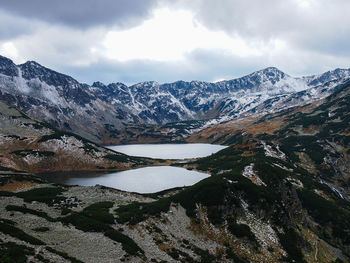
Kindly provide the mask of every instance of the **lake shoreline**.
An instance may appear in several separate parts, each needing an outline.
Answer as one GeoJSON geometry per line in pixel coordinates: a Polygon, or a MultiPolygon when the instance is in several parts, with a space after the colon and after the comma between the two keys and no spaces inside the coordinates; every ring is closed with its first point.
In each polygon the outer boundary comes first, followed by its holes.
{"type": "Polygon", "coordinates": [[[100,170],[94,171],[90,170],[80,171],[63,171],[37,174],[51,183],[65,185],[71,185],[90,186],[99,185],[128,192],[133,192],[141,194],[149,194],[173,188],[190,186],[206,178],[211,176],[211,174],[199,171],[194,167],[188,166],[187,164],[199,158],[207,156],[227,147],[217,145],[205,144],[202,143],[198,144],[150,144],[146,145],[142,144],[111,146],[112,150],[131,156],[135,156],[145,158],[151,158],[159,161],[150,165],[121,170],[100,170]],[[125,149],[130,152],[125,153],[125,149]]]}

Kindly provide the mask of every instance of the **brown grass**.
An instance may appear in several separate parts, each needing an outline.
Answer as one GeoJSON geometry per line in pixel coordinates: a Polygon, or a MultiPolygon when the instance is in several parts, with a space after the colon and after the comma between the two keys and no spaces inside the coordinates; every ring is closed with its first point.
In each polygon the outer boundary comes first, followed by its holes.
{"type": "Polygon", "coordinates": [[[0,191],[15,192],[17,192],[31,188],[38,185],[32,182],[26,181],[13,181],[1,186],[0,187],[0,191]]]}

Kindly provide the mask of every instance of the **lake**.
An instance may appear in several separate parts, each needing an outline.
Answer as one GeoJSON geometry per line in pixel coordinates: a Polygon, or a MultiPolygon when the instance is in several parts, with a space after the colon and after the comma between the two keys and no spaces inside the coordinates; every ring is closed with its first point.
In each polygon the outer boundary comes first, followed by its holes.
{"type": "MultiPolygon", "coordinates": [[[[118,172],[104,174],[98,173],[75,172],[51,174],[43,176],[51,182],[70,185],[93,186],[97,184],[122,190],[131,192],[144,193],[152,193],[176,187],[190,186],[210,176],[211,175],[178,167],[164,166],[158,166],[154,167],[148,167],[118,172]]],[[[108,148],[130,155],[155,158],[170,159],[180,159],[204,157],[216,152],[226,147],[225,146],[206,144],[140,144],[138,145],[131,145],[109,146],[108,148]]]]}
{"type": "Polygon", "coordinates": [[[208,156],[219,151],[227,147],[227,146],[199,143],[189,144],[142,144],[126,145],[122,145],[108,146],[109,149],[123,153],[128,155],[142,157],[158,158],[165,159],[177,159],[198,158],[208,156]]]}
{"type": "Polygon", "coordinates": [[[95,186],[97,184],[131,192],[144,193],[152,193],[176,187],[190,186],[210,176],[211,175],[195,171],[177,167],[165,166],[159,166],[155,167],[149,167],[105,174],[98,173],[92,174],[75,172],[77,173],[59,173],[44,177],[54,183],[58,183],[68,185],[95,186]]]}

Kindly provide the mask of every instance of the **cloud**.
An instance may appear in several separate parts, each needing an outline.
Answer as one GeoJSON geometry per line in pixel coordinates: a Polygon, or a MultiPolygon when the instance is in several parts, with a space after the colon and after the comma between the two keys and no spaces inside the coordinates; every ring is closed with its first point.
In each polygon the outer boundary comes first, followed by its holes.
{"type": "Polygon", "coordinates": [[[106,25],[117,25],[121,27],[127,27],[138,23],[148,16],[151,9],[155,6],[156,0],[97,0],[55,0],[51,1],[43,0],[18,1],[8,0],[2,0],[0,8],[14,14],[24,17],[48,22],[61,24],[72,27],[85,29],[90,27],[106,25]]]}
{"type": "Polygon", "coordinates": [[[347,58],[335,59],[333,56],[323,55],[296,50],[282,55],[278,52],[250,57],[244,57],[218,50],[197,49],[185,55],[187,56],[182,60],[174,61],[158,61],[143,59],[124,61],[119,61],[108,59],[100,59],[88,66],[77,66],[65,65],[61,67],[57,67],[54,69],[64,72],[68,72],[80,81],[91,84],[95,81],[101,81],[106,84],[114,82],[120,82],[130,85],[145,81],[156,81],[159,83],[165,83],[174,82],[180,80],[189,81],[196,80],[212,82],[237,78],[270,66],[275,66],[290,75],[296,77],[300,76],[317,74],[340,67],[347,68],[349,64],[347,58]]]}
{"type": "Polygon", "coordinates": [[[246,56],[260,53],[260,51],[252,46],[247,46],[244,40],[238,37],[231,37],[221,31],[211,31],[199,24],[193,23],[193,15],[188,11],[180,10],[174,11],[164,8],[155,11],[152,19],[147,20],[139,26],[129,30],[119,31],[109,31],[103,43],[104,47],[100,52],[111,58],[121,61],[125,61],[135,59],[149,59],[161,61],[178,60],[183,58],[185,54],[199,48],[204,49],[215,49],[228,50],[241,56],[246,56]]]}
{"type": "Polygon", "coordinates": [[[12,15],[5,12],[0,9],[0,41],[8,40],[16,37],[21,35],[28,34],[32,33],[40,27],[39,23],[34,22],[30,21],[27,19],[12,15]]]}
{"type": "Polygon", "coordinates": [[[72,76],[83,82],[91,83],[97,80],[107,83],[120,81],[130,84],[147,80],[154,80],[161,83],[179,80],[198,80],[211,81],[235,78],[269,66],[275,66],[289,74],[296,76],[319,73],[339,67],[348,68],[350,59],[350,21],[346,12],[350,9],[350,1],[346,0],[329,1],[325,0],[252,0],[248,1],[234,0],[213,1],[209,0],[159,0],[111,1],[76,0],[46,1],[36,0],[23,2],[3,0],[0,9],[0,53],[11,58],[17,63],[21,63],[25,60],[35,60],[43,65],[72,76]]]}
{"type": "Polygon", "coordinates": [[[286,0],[282,1],[276,0],[252,0],[248,1],[234,0],[222,0],[218,1],[204,0],[195,0],[191,1],[179,0],[169,0],[166,5],[181,9],[182,8],[190,9],[194,14],[195,20],[212,30],[222,30],[233,36],[238,35],[247,41],[256,42],[267,42],[278,39],[288,42],[291,48],[299,48],[314,50],[331,54],[349,54],[349,50],[344,43],[350,39],[350,20],[348,17],[348,10],[350,10],[350,1],[344,0],[336,0],[332,1],[324,0],[286,0]],[[342,47],[340,50],[336,47],[342,47]]]}
{"type": "Polygon", "coordinates": [[[144,59],[144,60],[119,61],[104,59],[85,67],[73,67],[69,65],[55,69],[65,72],[69,72],[80,81],[90,84],[98,80],[107,84],[113,82],[121,82],[130,85],[145,81],[156,81],[159,83],[167,83],[182,80],[189,81],[193,80],[210,81],[215,81],[222,78],[232,78],[240,76],[245,73],[249,73],[255,70],[256,65],[238,57],[232,57],[228,58],[225,54],[211,54],[204,51],[206,54],[196,51],[188,55],[186,59],[179,61],[157,61],[144,59]]]}

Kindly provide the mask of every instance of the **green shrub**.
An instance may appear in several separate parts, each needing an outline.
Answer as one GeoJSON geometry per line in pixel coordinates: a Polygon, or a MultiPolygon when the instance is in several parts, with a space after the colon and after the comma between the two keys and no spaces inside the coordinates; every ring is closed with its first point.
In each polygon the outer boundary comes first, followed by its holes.
{"type": "Polygon", "coordinates": [[[37,188],[22,192],[17,193],[16,196],[22,198],[26,202],[31,202],[35,201],[45,203],[48,205],[52,205],[60,201],[65,200],[65,198],[61,196],[60,196],[64,190],[64,189],[57,187],[47,187],[43,188],[37,188]]]}
{"type": "Polygon", "coordinates": [[[130,160],[129,156],[122,154],[107,154],[109,155],[105,155],[104,158],[110,160],[120,162],[128,162],[130,160]]]}
{"type": "Polygon", "coordinates": [[[32,229],[33,231],[40,232],[46,232],[50,230],[50,228],[46,227],[39,227],[32,229]]]}
{"type": "Polygon", "coordinates": [[[16,222],[13,221],[8,219],[0,218],[0,222],[1,222],[12,225],[16,225],[16,222]]]}
{"type": "Polygon", "coordinates": [[[0,171],[16,171],[16,170],[12,168],[6,167],[0,165],[0,171]]]}
{"type": "Polygon", "coordinates": [[[9,211],[16,211],[21,212],[25,214],[26,213],[35,215],[43,218],[49,221],[53,222],[56,220],[47,215],[47,213],[39,211],[38,211],[24,207],[13,205],[8,205],[7,207],[6,205],[6,210],[9,211]]]}
{"type": "Polygon", "coordinates": [[[39,260],[39,262],[44,263],[51,263],[51,261],[45,258],[40,254],[36,254],[35,256],[36,257],[34,258],[39,260]]]}
{"type": "Polygon", "coordinates": [[[11,192],[4,191],[0,191],[0,196],[6,197],[10,197],[15,196],[15,194],[11,192]]]}
{"type": "MultiPolygon", "coordinates": [[[[313,218],[316,222],[324,226],[327,225],[332,228],[334,236],[342,239],[346,243],[350,243],[350,223],[349,219],[350,217],[350,213],[348,209],[342,208],[337,205],[334,201],[329,201],[318,195],[312,191],[308,190],[299,190],[298,195],[301,201],[303,206],[313,218]]],[[[325,235],[326,239],[329,235],[325,235]]]]}
{"type": "Polygon", "coordinates": [[[87,207],[82,211],[82,215],[86,216],[87,217],[92,218],[98,221],[108,224],[113,224],[115,220],[114,219],[113,214],[112,216],[109,212],[109,208],[113,207],[113,202],[109,202],[107,201],[105,202],[101,202],[93,204],[87,207]]]}
{"type": "Polygon", "coordinates": [[[36,245],[43,245],[44,243],[40,240],[36,238],[29,235],[20,229],[10,224],[4,222],[0,222],[0,232],[4,233],[20,240],[25,241],[31,244],[36,245]]]}
{"type": "MultiPolygon", "coordinates": [[[[117,217],[117,221],[120,223],[124,223],[128,222],[131,224],[135,224],[144,220],[148,216],[154,216],[158,215],[162,212],[168,212],[171,202],[178,203],[182,205],[186,210],[187,215],[192,217],[195,215],[196,203],[201,204],[208,207],[215,206],[222,204],[226,187],[226,183],[221,176],[211,176],[188,188],[171,197],[163,198],[151,203],[138,203],[136,202],[128,205],[122,206],[116,209],[117,217]]],[[[220,216],[220,214],[216,213],[214,217],[220,216]]]]}
{"type": "Polygon", "coordinates": [[[243,259],[242,259],[235,254],[232,249],[233,248],[227,248],[226,252],[227,254],[227,258],[235,260],[234,261],[234,263],[250,263],[247,260],[243,259]]]}
{"type": "Polygon", "coordinates": [[[302,252],[300,247],[299,246],[302,242],[301,243],[302,240],[295,230],[291,229],[287,229],[284,234],[279,233],[278,236],[281,244],[288,254],[287,260],[291,262],[295,262],[306,263],[306,261],[304,260],[302,252]]]}
{"type": "Polygon", "coordinates": [[[76,228],[85,232],[90,232],[92,231],[101,232],[107,231],[111,228],[105,223],[86,216],[80,213],[75,213],[75,212],[70,215],[62,218],[60,220],[62,223],[74,225],[76,228]]]}
{"type": "Polygon", "coordinates": [[[27,261],[27,256],[31,256],[35,254],[33,248],[27,247],[22,245],[18,245],[12,242],[9,242],[5,243],[0,243],[0,262],[3,263],[26,263],[27,261]]]}
{"type": "Polygon", "coordinates": [[[237,224],[235,219],[230,218],[228,221],[228,230],[234,235],[239,238],[246,238],[251,241],[255,243],[256,246],[258,243],[255,236],[248,225],[244,224],[237,224]]]}
{"type": "Polygon", "coordinates": [[[313,192],[309,190],[304,190],[306,191],[298,191],[298,196],[299,196],[303,206],[307,209],[309,213],[315,220],[321,224],[325,224],[330,222],[334,220],[337,214],[338,213],[339,213],[338,209],[335,204],[331,201],[327,200],[313,192]]]}
{"type": "Polygon", "coordinates": [[[193,246],[193,252],[200,256],[200,262],[203,263],[207,263],[216,262],[216,260],[217,258],[209,253],[208,250],[204,250],[196,246],[193,246]]]}
{"type": "Polygon", "coordinates": [[[60,138],[66,134],[64,132],[56,131],[54,133],[47,135],[42,136],[38,141],[38,143],[43,142],[45,142],[49,140],[58,139],[62,139],[60,138]]]}
{"type": "Polygon", "coordinates": [[[116,230],[110,230],[105,233],[105,237],[106,236],[113,240],[122,244],[122,249],[130,255],[137,255],[144,254],[144,251],[129,237],[116,230]]]}
{"type": "Polygon", "coordinates": [[[124,223],[128,222],[131,224],[135,224],[142,221],[146,219],[147,216],[159,215],[162,212],[168,212],[171,201],[170,198],[163,198],[159,200],[154,202],[148,203],[141,203],[135,202],[131,204],[119,207],[116,211],[117,215],[117,222],[120,223],[124,223]]]}
{"type": "Polygon", "coordinates": [[[50,247],[46,247],[46,250],[54,254],[56,254],[70,261],[72,262],[70,263],[83,263],[83,262],[75,258],[70,256],[66,253],[64,252],[58,251],[50,247]]]}

